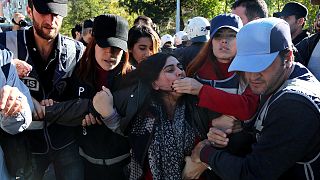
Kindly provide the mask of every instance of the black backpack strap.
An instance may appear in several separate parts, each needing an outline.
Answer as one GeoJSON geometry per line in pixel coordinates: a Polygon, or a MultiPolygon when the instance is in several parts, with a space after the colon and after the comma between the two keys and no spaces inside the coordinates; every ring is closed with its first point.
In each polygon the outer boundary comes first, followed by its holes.
{"type": "Polygon", "coordinates": [[[6,78],[7,79],[9,75],[10,67],[11,64],[9,63],[7,64],[2,66],[1,68],[6,78]]]}

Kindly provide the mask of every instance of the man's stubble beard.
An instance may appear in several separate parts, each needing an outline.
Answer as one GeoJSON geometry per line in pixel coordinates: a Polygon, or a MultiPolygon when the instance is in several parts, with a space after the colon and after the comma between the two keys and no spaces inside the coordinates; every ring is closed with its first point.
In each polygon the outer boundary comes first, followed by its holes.
{"type": "Polygon", "coordinates": [[[59,32],[60,28],[61,27],[57,27],[54,32],[52,32],[48,34],[43,31],[43,28],[45,28],[40,25],[35,21],[33,21],[33,27],[35,30],[38,36],[39,36],[44,39],[48,40],[52,40],[56,38],[59,32]]]}

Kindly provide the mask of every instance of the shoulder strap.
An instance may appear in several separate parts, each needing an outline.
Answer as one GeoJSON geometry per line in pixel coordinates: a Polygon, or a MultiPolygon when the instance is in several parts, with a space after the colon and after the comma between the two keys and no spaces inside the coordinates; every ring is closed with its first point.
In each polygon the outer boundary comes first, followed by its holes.
{"type": "Polygon", "coordinates": [[[9,63],[7,64],[2,66],[1,68],[4,74],[6,79],[8,78],[10,67],[11,64],[9,63]]]}

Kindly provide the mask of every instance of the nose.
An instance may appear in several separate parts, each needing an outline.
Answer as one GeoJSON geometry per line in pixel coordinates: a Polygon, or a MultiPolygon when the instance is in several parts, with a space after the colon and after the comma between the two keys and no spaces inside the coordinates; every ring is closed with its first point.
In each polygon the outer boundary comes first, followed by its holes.
{"type": "Polygon", "coordinates": [[[149,51],[146,51],[145,56],[148,57],[154,54],[153,53],[151,50],[147,50],[149,51]]]}
{"type": "Polygon", "coordinates": [[[183,74],[184,70],[181,70],[181,69],[177,67],[176,75],[179,77],[181,77],[183,74]]]}
{"type": "Polygon", "coordinates": [[[58,15],[50,13],[49,14],[45,14],[47,15],[45,16],[47,21],[51,23],[49,24],[55,24],[53,23],[58,17],[58,15]]]}
{"type": "Polygon", "coordinates": [[[260,73],[252,72],[247,72],[245,73],[248,80],[255,80],[259,79],[260,75],[261,77],[260,73]]]}
{"type": "Polygon", "coordinates": [[[226,44],[228,41],[226,37],[222,37],[220,41],[221,43],[226,44]]]}

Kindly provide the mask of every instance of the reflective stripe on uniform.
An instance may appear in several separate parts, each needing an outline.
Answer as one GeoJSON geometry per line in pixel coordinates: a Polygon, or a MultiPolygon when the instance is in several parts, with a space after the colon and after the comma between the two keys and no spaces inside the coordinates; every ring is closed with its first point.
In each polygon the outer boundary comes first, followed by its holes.
{"type": "Polygon", "coordinates": [[[107,165],[107,166],[115,164],[121,162],[123,160],[124,160],[130,156],[130,153],[125,154],[111,159],[97,159],[90,156],[84,153],[84,152],[80,146],[79,148],[79,152],[80,156],[81,156],[91,163],[93,164],[102,165],[107,165]]]}

